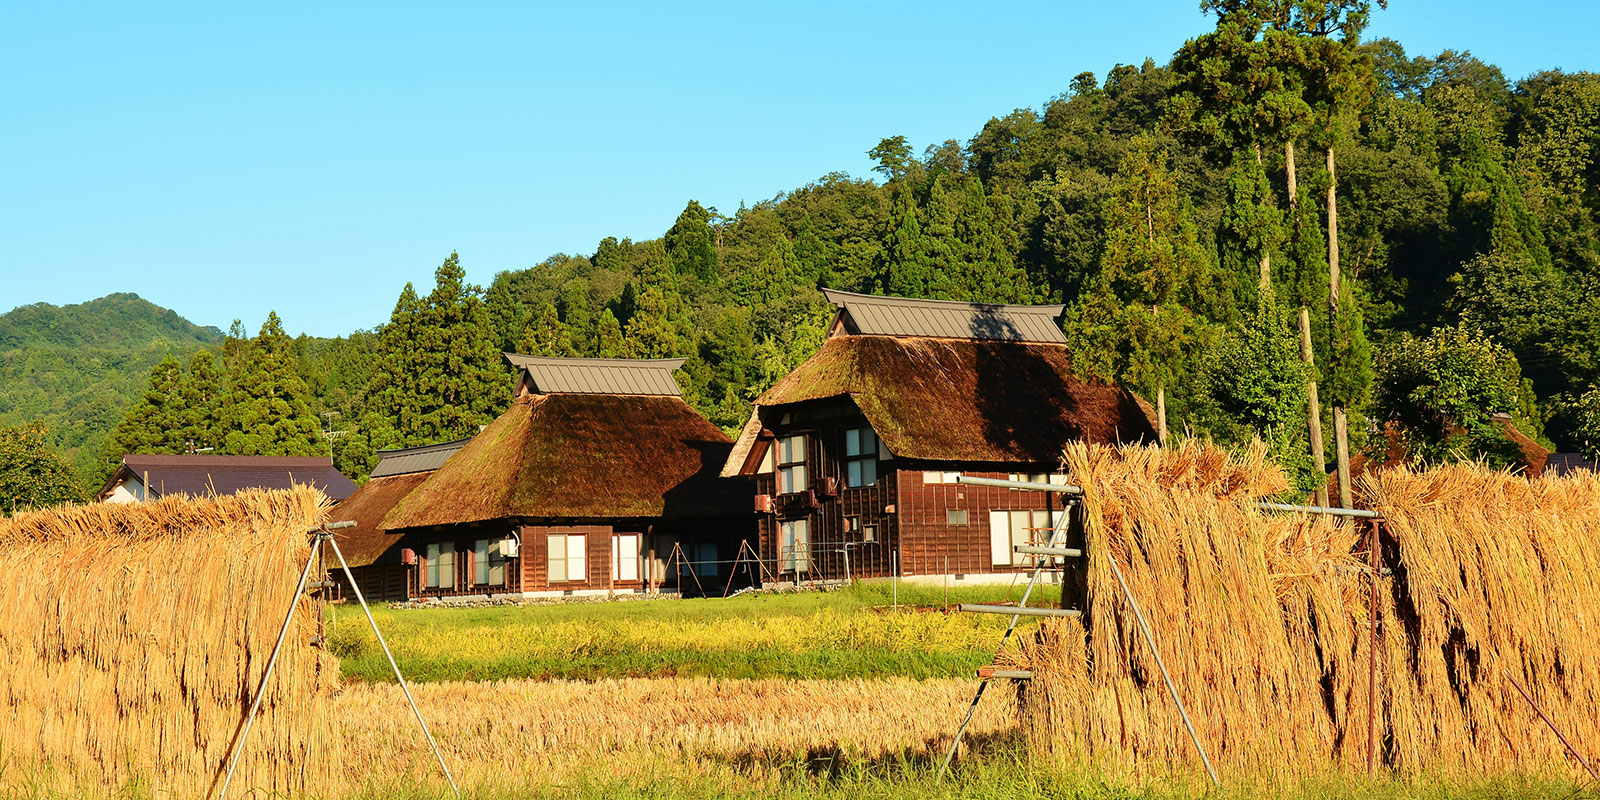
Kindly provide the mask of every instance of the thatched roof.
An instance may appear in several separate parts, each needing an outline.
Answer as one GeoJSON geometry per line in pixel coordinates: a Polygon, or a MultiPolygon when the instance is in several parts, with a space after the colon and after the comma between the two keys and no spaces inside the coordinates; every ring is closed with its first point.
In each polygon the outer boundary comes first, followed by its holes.
{"type": "Polygon", "coordinates": [[[749,487],[719,478],[717,472],[732,447],[726,435],[676,396],[552,394],[523,396],[390,511],[381,527],[392,530],[514,518],[620,518],[746,516],[750,513],[749,487]]]}
{"type": "Polygon", "coordinates": [[[1055,464],[1066,442],[1108,443],[1153,440],[1156,434],[1151,410],[1141,399],[1122,387],[1081,380],[1073,374],[1066,345],[886,336],[836,336],[825,341],[819,352],[757,399],[757,409],[742,434],[723,474],[740,474],[758,451],[760,431],[775,421],[773,407],[835,397],[851,397],[893,456],[918,460],[1055,464]]]}

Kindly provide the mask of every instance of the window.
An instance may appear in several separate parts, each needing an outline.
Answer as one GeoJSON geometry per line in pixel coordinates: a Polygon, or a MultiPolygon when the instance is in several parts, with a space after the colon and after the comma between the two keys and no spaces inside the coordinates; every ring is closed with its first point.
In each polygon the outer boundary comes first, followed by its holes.
{"type": "Polygon", "coordinates": [[[861,521],[859,516],[846,516],[844,519],[844,529],[845,533],[858,533],[861,528],[861,521]]]}
{"type": "Polygon", "coordinates": [[[429,543],[425,551],[425,588],[449,589],[454,587],[455,568],[453,543],[429,543]]]}
{"type": "Polygon", "coordinates": [[[612,560],[612,578],[618,581],[639,581],[640,534],[620,534],[613,537],[612,560]]]}
{"type": "Polygon", "coordinates": [[[803,491],[807,488],[808,482],[806,466],[806,437],[802,434],[779,438],[778,443],[779,452],[777,458],[779,494],[788,494],[803,491]]]}
{"type": "Polygon", "coordinates": [[[1014,546],[1033,544],[1043,545],[1049,542],[1053,534],[1053,524],[1059,524],[1063,512],[1039,510],[1025,511],[990,511],[990,524],[992,565],[1020,565],[1028,563],[1029,555],[1015,553],[1014,546]]]}
{"type": "Polygon", "coordinates": [[[719,574],[718,551],[716,543],[701,543],[693,546],[692,568],[695,575],[702,577],[715,577],[719,574]]]}
{"type": "Polygon", "coordinates": [[[586,536],[580,534],[552,534],[547,537],[548,573],[548,582],[587,581],[585,557],[586,536]]]}
{"type": "Polygon", "coordinates": [[[925,485],[942,484],[952,484],[956,483],[956,478],[961,474],[958,472],[923,471],[923,481],[925,485]]]}
{"type": "Polygon", "coordinates": [[[871,525],[861,527],[862,542],[876,542],[876,527],[871,525]]]}
{"type": "Polygon", "coordinates": [[[802,519],[781,523],[782,545],[781,557],[782,565],[781,571],[799,573],[809,571],[810,564],[809,553],[809,526],[807,520],[802,519]]]}
{"type": "Polygon", "coordinates": [[[877,477],[878,445],[877,438],[872,428],[867,427],[845,429],[844,433],[845,481],[846,487],[862,487],[875,485],[877,477]]]}
{"type": "Polygon", "coordinates": [[[473,580],[476,586],[505,586],[505,558],[501,549],[502,539],[479,539],[474,542],[473,580]]]}
{"type": "Polygon", "coordinates": [[[955,525],[964,526],[968,524],[968,512],[964,509],[955,509],[951,510],[947,510],[947,525],[955,525]]]}
{"type": "Polygon", "coordinates": [[[1010,473],[1009,480],[1016,481],[1056,485],[1067,485],[1066,475],[1061,473],[1010,473]]]}

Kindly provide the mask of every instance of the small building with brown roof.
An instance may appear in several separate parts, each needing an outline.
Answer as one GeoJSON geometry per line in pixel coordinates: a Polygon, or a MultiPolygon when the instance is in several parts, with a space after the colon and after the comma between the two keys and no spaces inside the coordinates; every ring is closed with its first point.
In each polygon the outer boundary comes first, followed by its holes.
{"type": "MultiPolygon", "coordinates": [[[[400,535],[382,529],[383,519],[392,508],[458,451],[470,440],[463,440],[408,448],[379,451],[379,462],[366,482],[353,494],[336,505],[330,513],[330,521],[353,521],[356,526],[338,530],[334,536],[364,597],[372,602],[409,600],[409,578],[412,567],[403,557],[400,535]]],[[[332,570],[342,585],[345,581],[341,570],[332,570]]],[[[343,592],[349,596],[349,586],[343,585],[343,592]]]]}
{"type": "Polygon", "coordinates": [[[825,291],[837,309],[826,340],[816,354],[762,395],[735,445],[722,474],[754,477],[761,555],[786,580],[887,575],[897,568],[902,576],[954,575],[960,580],[1022,571],[1028,562],[1014,551],[1015,545],[1044,542],[1063,511],[1059,494],[955,484],[955,475],[1064,482],[1058,471],[1063,445],[1076,440],[1106,443],[1151,440],[1157,435],[1149,406],[1126,389],[1076,377],[1058,319],[1063,306],[1007,306],[880,297],[825,291]]]}
{"type": "Polygon", "coordinates": [[[718,474],[733,445],[727,435],[685,403],[672,373],[684,360],[554,359],[505,354],[521,375],[513,405],[393,505],[379,527],[401,539],[402,556],[415,564],[408,585],[410,596],[590,594],[677,587],[677,579],[722,591],[729,567],[751,527],[752,490],[748,482],[723,478],[718,474]]]}
{"type": "Polygon", "coordinates": [[[192,496],[225,496],[246,489],[285,489],[297,484],[314,486],[336,502],[356,492],[356,484],[336,469],[330,457],[297,457],[172,454],[127,454],[97,495],[99,501],[116,503],[139,502],[171,494],[184,494],[192,496]]]}

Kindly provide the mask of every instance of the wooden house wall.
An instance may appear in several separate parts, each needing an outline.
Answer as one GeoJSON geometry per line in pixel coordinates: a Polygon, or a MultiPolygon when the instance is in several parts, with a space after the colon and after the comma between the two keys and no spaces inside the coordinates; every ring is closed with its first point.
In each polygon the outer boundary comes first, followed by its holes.
{"type": "MultiPolygon", "coordinates": [[[[803,404],[787,410],[788,420],[768,423],[776,438],[807,434],[807,478],[813,493],[778,494],[776,471],[756,473],[756,492],[774,498],[774,512],[759,515],[759,549],[768,569],[789,581],[794,573],[782,573],[782,522],[807,519],[813,553],[812,571],[800,578],[845,578],[843,547],[849,544],[851,575],[862,577],[888,576],[893,571],[893,555],[898,548],[900,574],[907,576],[1023,572],[1029,567],[992,564],[989,515],[991,511],[1060,511],[1063,507],[1059,494],[924,481],[924,470],[1006,479],[1014,474],[1051,472],[1053,465],[944,462],[920,462],[894,458],[880,461],[877,484],[866,488],[844,489],[842,448],[845,429],[867,425],[866,420],[848,399],[803,404]],[[859,515],[862,525],[875,527],[877,545],[863,545],[861,533],[845,533],[845,518],[859,515]],[[838,496],[829,498],[820,490],[825,477],[838,479],[838,496]],[[952,524],[946,516],[950,510],[966,510],[966,524],[952,524]]],[[[1048,538],[1048,531],[1039,531],[1039,539],[1048,538]]],[[[785,411],[772,411],[781,419],[785,411]]]]}
{"type": "MultiPolygon", "coordinates": [[[[991,550],[989,511],[1058,511],[1063,509],[1061,496],[1054,493],[949,483],[926,483],[923,469],[902,469],[896,471],[902,576],[1021,572],[1030,567],[994,565],[991,550]],[[947,513],[952,510],[966,510],[966,525],[950,524],[947,513]]],[[[929,465],[933,470],[958,472],[975,477],[1007,479],[1014,473],[995,471],[995,464],[967,465],[946,463],[929,465]]],[[[1043,468],[1020,465],[1012,469],[1019,473],[1040,472],[1043,468]]],[[[1037,531],[1040,541],[1048,538],[1050,531],[1037,531]]]]}
{"type": "Polygon", "coordinates": [[[713,575],[702,574],[697,582],[688,567],[681,567],[670,558],[675,545],[683,543],[686,558],[692,558],[695,544],[716,543],[719,560],[732,561],[738,553],[740,539],[748,539],[753,523],[747,519],[672,520],[629,520],[541,522],[520,523],[514,527],[522,541],[517,558],[506,560],[505,586],[474,585],[471,581],[472,544],[476,539],[503,537],[513,528],[506,522],[494,522],[443,529],[413,531],[407,535],[404,546],[412,549],[418,556],[418,565],[404,569],[404,589],[412,597],[450,597],[531,592],[641,591],[652,588],[677,591],[679,575],[683,576],[684,590],[712,595],[753,583],[752,572],[741,570],[742,577],[730,578],[729,564],[715,565],[713,575]],[[549,582],[549,539],[550,535],[584,535],[584,575],[581,579],[549,582]],[[455,545],[455,585],[450,588],[424,588],[427,544],[447,541],[455,545]],[[616,535],[638,535],[640,544],[637,580],[619,580],[613,573],[613,544],[616,535]]]}
{"type": "MultiPolygon", "coordinates": [[[[851,401],[827,401],[806,408],[807,414],[794,422],[773,427],[778,436],[807,435],[807,479],[817,505],[808,505],[804,492],[779,496],[776,471],[756,474],[757,493],[774,497],[775,513],[761,515],[759,522],[759,549],[767,570],[775,574],[783,571],[781,522],[807,519],[812,555],[810,573],[801,578],[845,578],[845,550],[849,550],[849,573],[855,577],[884,577],[891,574],[896,537],[895,520],[896,489],[892,460],[879,460],[877,481],[871,486],[851,488],[845,487],[844,437],[846,429],[870,426],[851,401]],[[875,528],[875,544],[864,543],[862,532],[846,532],[846,517],[859,517],[861,527],[875,528]],[[826,478],[836,479],[837,496],[825,496],[822,487],[826,478]]],[[[793,573],[783,573],[783,580],[792,579],[793,573]]]]}
{"type": "MultiPolygon", "coordinates": [[[[363,596],[369,603],[386,602],[400,602],[410,599],[410,566],[398,563],[379,563],[370,565],[350,567],[363,596]]],[[[353,602],[355,597],[342,570],[335,565],[330,574],[338,585],[340,597],[353,602]]]]}

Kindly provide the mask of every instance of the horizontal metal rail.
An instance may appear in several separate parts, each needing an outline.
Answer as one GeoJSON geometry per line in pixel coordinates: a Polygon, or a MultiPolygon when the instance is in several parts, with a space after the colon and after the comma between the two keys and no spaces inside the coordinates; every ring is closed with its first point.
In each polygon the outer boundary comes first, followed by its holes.
{"type": "MultiPolygon", "coordinates": [[[[955,480],[959,484],[986,486],[1024,490],[1052,492],[1061,494],[1080,495],[1084,492],[1081,487],[1068,484],[1054,484],[986,478],[958,475],[955,480]]],[[[1382,517],[1379,512],[1368,510],[1286,504],[1267,502],[1258,502],[1257,507],[1263,510],[1323,514],[1370,519],[1382,517]]]]}
{"type": "Polygon", "coordinates": [[[1080,610],[1037,607],[1032,608],[1028,607],[984,604],[960,604],[959,609],[963,612],[1000,614],[1018,616],[1055,617],[1075,617],[1081,614],[1080,610]]]}
{"type": "Polygon", "coordinates": [[[1381,514],[1375,511],[1360,509],[1348,509],[1329,507],[1296,505],[1265,502],[1258,502],[1257,507],[1263,510],[1273,511],[1296,512],[1312,514],[1326,514],[1330,515],[1372,519],[1381,518],[1381,514]]]}
{"type": "Polygon", "coordinates": [[[1024,545],[1018,545],[1013,548],[1014,552],[1021,554],[1052,556],[1070,558],[1079,558],[1083,556],[1083,550],[1076,548],[1024,545]]]}
{"type": "Polygon", "coordinates": [[[956,478],[956,483],[961,484],[997,487],[1002,488],[1051,492],[1064,494],[1081,495],[1083,491],[1081,487],[1065,484],[1057,484],[974,477],[959,474],[956,478]]]}
{"type": "Polygon", "coordinates": [[[1033,676],[1032,671],[1007,669],[990,666],[977,668],[977,677],[987,679],[1031,680],[1033,676]]]}

